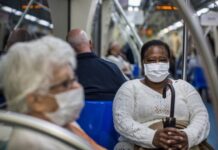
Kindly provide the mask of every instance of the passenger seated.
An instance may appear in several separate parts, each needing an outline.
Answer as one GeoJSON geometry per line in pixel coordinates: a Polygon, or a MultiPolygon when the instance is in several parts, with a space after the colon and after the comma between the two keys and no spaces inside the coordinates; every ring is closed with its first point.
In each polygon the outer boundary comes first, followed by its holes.
{"type": "Polygon", "coordinates": [[[122,56],[121,50],[121,46],[116,42],[112,42],[109,46],[109,49],[108,50],[106,59],[111,62],[117,65],[119,68],[127,77],[132,78],[131,66],[130,63],[125,60],[124,59],[122,56]]]}
{"type": "Polygon", "coordinates": [[[76,72],[78,76],[79,81],[83,86],[85,90],[85,99],[88,100],[113,100],[116,93],[119,88],[126,80],[123,75],[119,69],[116,65],[112,63],[102,59],[96,56],[93,51],[92,46],[91,40],[89,40],[87,34],[82,30],[78,29],[74,29],[69,32],[67,36],[67,40],[70,44],[75,50],[77,54],[78,66],[76,72]]]}
{"type": "Polygon", "coordinates": [[[121,134],[120,141],[116,146],[115,150],[127,149],[132,150],[143,149],[158,149],[185,150],[189,149],[194,150],[194,149],[205,150],[212,149],[206,142],[202,142],[208,137],[210,127],[207,109],[205,107],[200,96],[193,86],[186,82],[187,81],[170,79],[169,74],[170,50],[168,45],[161,41],[157,40],[153,40],[144,44],[141,50],[141,60],[142,68],[144,68],[144,78],[128,81],[124,84],[121,87],[116,94],[113,105],[113,114],[115,126],[115,129],[121,134]],[[163,128],[162,120],[170,115],[170,107],[171,93],[167,90],[166,99],[162,98],[163,88],[167,83],[173,85],[175,92],[175,116],[177,120],[176,124],[176,128],[163,128]]]}
{"type": "MultiPolygon", "coordinates": [[[[94,149],[99,150],[104,149],[96,143],[90,138],[76,125],[75,121],[79,116],[84,103],[83,89],[81,85],[77,82],[74,71],[76,67],[75,53],[69,44],[61,40],[51,36],[47,36],[38,40],[30,42],[14,44],[9,50],[7,54],[3,57],[0,64],[1,80],[7,102],[8,110],[25,114],[45,120],[49,121],[55,124],[66,128],[85,139],[94,149]]],[[[10,150],[23,150],[27,149],[36,150],[66,150],[70,149],[64,145],[38,133],[20,128],[13,128],[10,140],[7,149],[10,150]]]]}

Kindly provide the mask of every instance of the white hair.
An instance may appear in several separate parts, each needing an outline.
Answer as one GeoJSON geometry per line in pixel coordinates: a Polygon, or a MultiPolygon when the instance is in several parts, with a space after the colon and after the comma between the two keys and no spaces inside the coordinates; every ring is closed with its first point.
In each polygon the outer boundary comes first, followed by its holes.
{"type": "Polygon", "coordinates": [[[7,100],[8,108],[10,110],[20,112],[27,112],[27,107],[25,99],[28,94],[32,92],[35,92],[41,89],[46,88],[50,85],[49,81],[53,76],[53,72],[56,66],[60,66],[68,64],[72,65],[72,70],[76,68],[76,64],[75,53],[71,46],[64,41],[54,37],[50,36],[46,36],[38,40],[27,42],[14,44],[9,50],[7,54],[3,57],[0,64],[1,64],[0,68],[2,84],[4,91],[5,96],[7,100]]]}

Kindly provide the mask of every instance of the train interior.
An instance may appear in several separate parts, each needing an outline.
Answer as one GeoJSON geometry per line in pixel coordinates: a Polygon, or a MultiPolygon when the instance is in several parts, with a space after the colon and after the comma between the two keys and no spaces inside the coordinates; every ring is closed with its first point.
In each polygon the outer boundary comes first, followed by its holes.
{"type": "MultiPolygon", "coordinates": [[[[218,101],[216,85],[211,85],[215,78],[212,79],[214,72],[209,72],[210,68],[206,67],[204,54],[198,46],[200,42],[195,39],[201,38],[194,31],[195,27],[192,26],[191,21],[187,16],[185,10],[177,1],[165,0],[0,0],[0,55],[7,53],[5,47],[11,32],[16,29],[20,28],[24,28],[36,38],[39,38],[45,35],[54,35],[66,41],[66,36],[69,31],[74,28],[80,28],[86,31],[92,41],[95,52],[101,58],[106,59],[109,47],[111,42],[115,41],[120,45],[122,54],[129,65],[129,72],[125,75],[130,79],[142,78],[140,59],[140,49],[143,43],[152,39],[160,39],[169,44],[173,57],[172,68],[170,68],[171,76],[176,79],[183,79],[191,83],[200,94],[208,110],[210,122],[210,132],[207,140],[214,148],[218,150],[218,113],[217,107],[218,101]]],[[[117,142],[119,135],[115,130],[113,125],[112,110],[113,101],[85,100],[85,106],[78,121],[82,129],[93,139],[98,143],[107,149],[113,149],[117,142]]],[[[1,112],[0,117],[0,138],[3,139],[0,143],[0,149],[7,149],[6,146],[9,137],[1,137],[1,133],[5,133],[10,131],[9,126],[20,126],[25,129],[30,129],[50,136],[68,145],[72,146],[76,149],[89,149],[87,146],[74,136],[50,124],[22,116],[17,114],[1,112]]],[[[204,42],[208,45],[213,58],[216,69],[218,65],[218,0],[185,0],[184,5],[193,13],[189,16],[195,16],[198,20],[197,24],[202,30],[204,42]]],[[[5,99],[1,90],[0,105],[2,111],[6,110],[5,99]]],[[[218,76],[216,70],[214,70],[216,74],[213,76],[218,76]]]]}

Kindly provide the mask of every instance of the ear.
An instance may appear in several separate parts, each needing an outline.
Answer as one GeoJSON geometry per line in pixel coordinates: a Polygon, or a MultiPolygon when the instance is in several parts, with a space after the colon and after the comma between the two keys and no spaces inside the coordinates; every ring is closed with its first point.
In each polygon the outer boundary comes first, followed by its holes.
{"type": "Polygon", "coordinates": [[[144,77],[145,76],[144,69],[144,63],[145,62],[141,61],[141,73],[144,77]]]}
{"type": "Polygon", "coordinates": [[[89,40],[89,46],[92,51],[93,49],[93,44],[91,40],[89,40]]]}
{"type": "Polygon", "coordinates": [[[37,98],[35,94],[31,93],[26,96],[26,101],[28,105],[29,105],[33,104],[36,100],[37,98]]]}
{"type": "Polygon", "coordinates": [[[26,98],[27,105],[29,110],[33,112],[41,112],[43,108],[41,103],[40,96],[36,94],[32,93],[31,93],[27,95],[26,98]]]}

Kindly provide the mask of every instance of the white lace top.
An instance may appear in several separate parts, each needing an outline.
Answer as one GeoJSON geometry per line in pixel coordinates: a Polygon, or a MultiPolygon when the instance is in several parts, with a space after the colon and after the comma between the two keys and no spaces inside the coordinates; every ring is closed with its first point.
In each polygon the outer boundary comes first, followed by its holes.
{"type": "MultiPolygon", "coordinates": [[[[145,85],[138,79],[134,80],[128,81],[121,86],[116,95],[113,104],[113,114],[115,127],[117,131],[121,134],[120,140],[135,144],[147,148],[154,148],[154,145],[152,143],[155,131],[147,127],[156,122],[160,121],[167,116],[169,116],[170,110],[170,100],[171,94],[169,90],[167,91],[167,95],[166,99],[163,99],[161,94],[157,92],[145,85]]],[[[185,81],[181,80],[172,80],[175,91],[176,96],[175,105],[175,116],[177,120],[182,120],[190,122],[187,128],[183,129],[186,133],[188,137],[189,147],[191,147],[198,144],[202,141],[208,136],[209,132],[209,122],[208,113],[205,107],[199,94],[190,84],[185,81]]]]}

